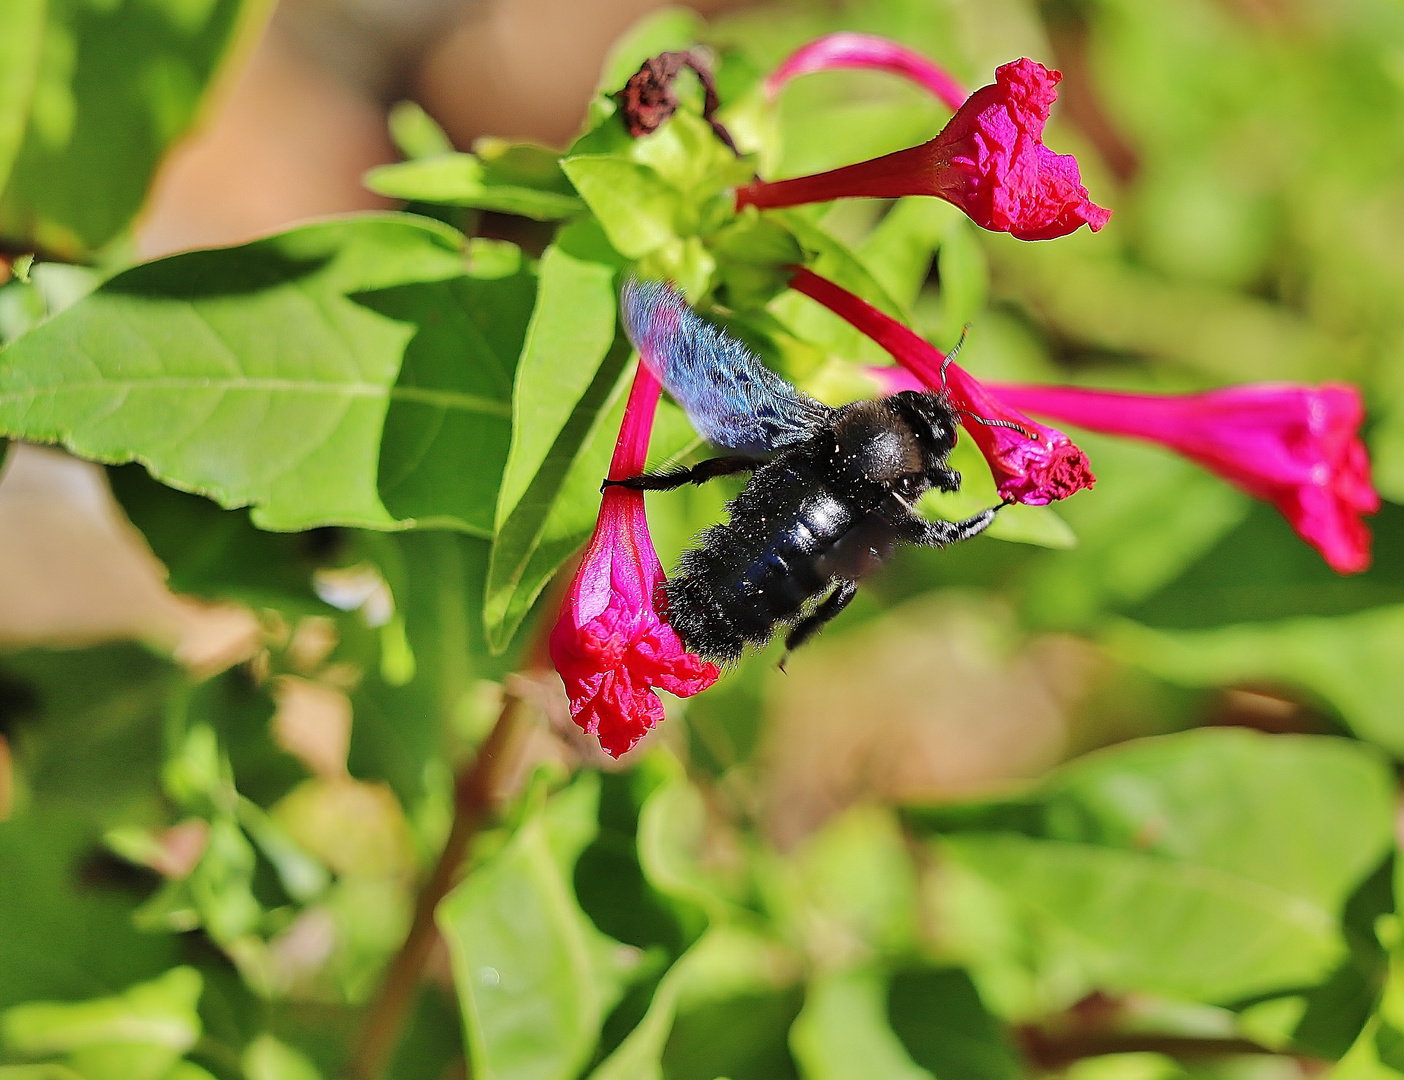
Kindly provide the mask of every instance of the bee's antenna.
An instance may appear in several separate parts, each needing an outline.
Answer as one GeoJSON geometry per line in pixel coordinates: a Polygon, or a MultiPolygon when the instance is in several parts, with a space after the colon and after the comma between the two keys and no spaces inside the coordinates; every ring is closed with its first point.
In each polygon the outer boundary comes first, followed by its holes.
{"type": "Polygon", "coordinates": [[[1037,436],[1021,426],[1010,421],[987,418],[968,410],[958,409],[957,412],[985,426],[1009,428],[1017,431],[1029,439],[1037,441],[1037,436]]]}
{"type": "MultiPolygon", "coordinates": [[[[1027,438],[1037,441],[1037,436],[1021,426],[1009,421],[990,419],[965,409],[956,409],[958,413],[986,426],[1010,428],[1019,432],[1027,438]]],[[[971,323],[966,323],[956,344],[945,356],[940,369],[940,376],[944,388],[948,389],[946,377],[947,368],[957,357],[964,345],[971,327],[971,323]]]]}
{"type": "Polygon", "coordinates": [[[971,326],[969,322],[963,326],[959,340],[947,354],[942,363],[940,374],[943,388],[947,388],[946,375],[947,368],[957,357],[964,345],[971,326]]]}

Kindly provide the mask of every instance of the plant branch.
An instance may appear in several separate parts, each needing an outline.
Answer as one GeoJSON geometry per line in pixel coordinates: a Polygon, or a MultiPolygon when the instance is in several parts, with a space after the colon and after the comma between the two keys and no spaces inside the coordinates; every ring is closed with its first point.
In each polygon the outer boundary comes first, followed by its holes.
{"type": "MultiPolygon", "coordinates": [[[[1084,1032],[1053,1035],[1037,1028],[1027,1026],[1018,1030],[1018,1041],[1029,1060],[1041,1069],[1050,1070],[1063,1068],[1084,1058],[1112,1054],[1135,1053],[1156,1053],[1180,1060],[1191,1060],[1240,1055],[1270,1055],[1279,1053],[1247,1038],[1178,1037],[1170,1035],[1097,1032],[1084,1032]]],[[[1289,1054],[1305,1064],[1315,1060],[1289,1054]]]]}
{"type": "Polygon", "coordinates": [[[411,1010],[436,937],[435,910],[454,885],[470,844],[485,822],[498,809],[507,780],[519,759],[522,701],[509,694],[494,727],[469,765],[458,775],[455,786],[455,814],[451,831],[437,862],[418,894],[412,925],[401,948],[391,964],[376,997],[367,1008],[358,1044],[349,1071],[358,1080],[380,1080],[389,1064],[411,1010]]]}

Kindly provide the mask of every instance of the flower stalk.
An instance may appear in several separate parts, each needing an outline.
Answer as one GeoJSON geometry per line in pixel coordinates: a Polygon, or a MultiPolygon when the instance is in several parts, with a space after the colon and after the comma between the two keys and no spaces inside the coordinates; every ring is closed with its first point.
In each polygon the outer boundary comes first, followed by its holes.
{"type": "Polygon", "coordinates": [[[799,76],[835,69],[866,69],[881,70],[904,77],[924,87],[953,111],[959,110],[969,95],[959,81],[929,59],[890,40],[877,36],[848,32],[841,32],[824,36],[799,48],[768,76],[764,83],[767,96],[773,99],[788,82],[799,76]]]}

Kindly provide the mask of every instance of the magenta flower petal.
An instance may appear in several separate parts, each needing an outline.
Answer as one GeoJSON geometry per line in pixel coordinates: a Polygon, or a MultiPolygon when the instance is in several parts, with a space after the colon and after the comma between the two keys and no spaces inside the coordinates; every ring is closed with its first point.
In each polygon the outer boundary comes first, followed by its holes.
{"type": "Polygon", "coordinates": [[[994,84],[983,87],[970,96],[939,135],[926,143],[864,162],[810,176],[771,182],[757,180],[736,190],[736,209],[751,205],[764,209],[853,197],[937,196],[953,203],[984,229],[1008,232],[1023,240],[1044,240],[1066,235],[1086,223],[1094,233],[1104,227],[1112,212],[1093,204],[1081,181],[1077,161],[1070,155],[1057,155],[1042,144],[1042,134],[1061,74],[1026,58],[999,67],[994,84]]]}
{"type": "MultiPolygon", "coordinates": [[[[659,616],[655,602],[665,578],[648,533],[643,493],[610,486],[604,493],[597,523],[549,640],[550,655],[566,686],[573,719],[584,731],[597,736],[604,750],[616,758],[633,747],[663,716],[663,707],[653,690],[657,687],[684,698],[712,686],[719,674],[716,667],[687,651],[679,635],[659,616]]],[[[639,364],[608,476],[619,479],[643,472],[660,385],[646,364],[639,364]]]]}
{"type": "Polygon", "coordinates": [[[957,80],[927,58],[885,38],[857,33],[841,32],[824,36],[798,49],[767,77],[764,89],[772,99],[786,83],[797,76],[835,69],[878,69],[902,76],[924,87],[953,110],[958,110],[967,97],[967,93],[957,80]]]}
{"type": "Polygon", "coordinates": [[[1036,423],[1001,400],[955,363],[945,365],[946,356],[908,328],[842,288],[804,268],[796,270],[790,287],[827,307],[887,350],[926,387],[945,391],[963,425],[988,462],[1001,497],[1029,505],[1046,505],[1096,483],[1085,455],[1062,431],[1036,423]]]}
{"type": "Polygon", "coordinates": [[[1359,392],[1354,386],[1330,383],[1315,387],[1296,384],[1245,385],[1189,395],[1146,395],[1065,387],[1005,386],[990,388],[1012,405],[1095,431],[1157,442],[1195,461],[1251,495],[1274,504],[1300,536],[1318,550],[1332,568],[1343,574],[1363,571],[1370,565],[1371,533],[1361,516],[1377,513],[1382,501],[1372,485],[1369,458],[1358,433],[1365,414],[1359,392]]]}

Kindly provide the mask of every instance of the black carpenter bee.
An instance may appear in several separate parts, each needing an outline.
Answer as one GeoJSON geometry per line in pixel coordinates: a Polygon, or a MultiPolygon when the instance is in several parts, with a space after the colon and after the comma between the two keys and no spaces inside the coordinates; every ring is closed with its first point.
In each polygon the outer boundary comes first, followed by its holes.
{"type": "Polygon", "coordinates": [[[957,437],[957,417],[941,393],[909,391],[832,408],[812,399],[766,367],[740,343],[700,319],[670,285],[629,280],[622,291],[624,327],[643,358],[704,439],[738,453],[675,470],[608,482],[639,490],[669,490],[743,472],[753,473],[743,491],[728,504],[729,520],[704,529],[665,585],[667,619],[692,651],[721,664],[738,660],[747,644],[764,645],[780,626],[788,626],[787,653],[809,639],[853,599],[859,579],[883,563],[901,543],[938,547],[971,538],[992,524],[998,505],[959,522],[925,520],[912,506],[930,488],[954,493],[961,477],[946,464],[957,437]]]}

